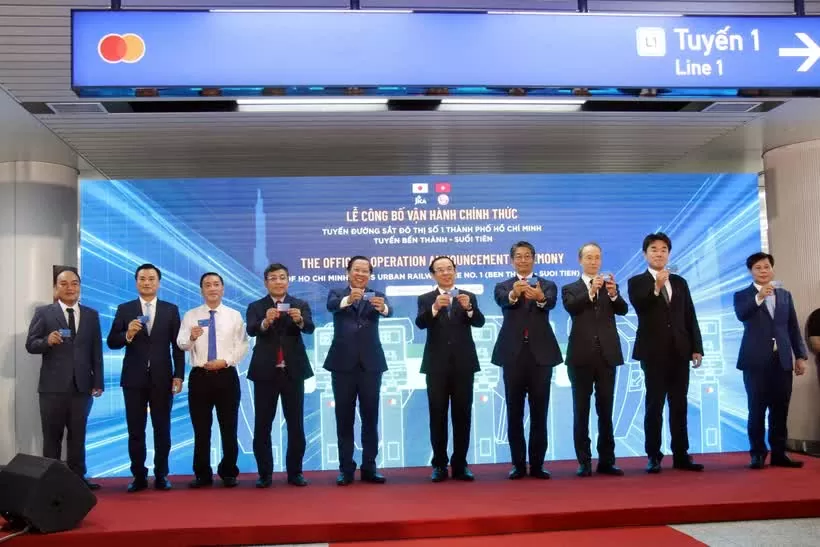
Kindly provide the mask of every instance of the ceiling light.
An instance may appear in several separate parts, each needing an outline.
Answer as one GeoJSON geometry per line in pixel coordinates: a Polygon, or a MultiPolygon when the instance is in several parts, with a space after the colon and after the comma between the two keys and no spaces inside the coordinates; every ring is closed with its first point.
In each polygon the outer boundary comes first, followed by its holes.
{"type": "Polygon", "coordinates": [[[238,111],[243,112],[362,112],[387,111],[387,98],[375,97],[319,98],[290,98],[284,97],[282,98],[247,99],[237,99],[238,111]]]}
{"type": "Polygon", "coordinates": [[[534,106],[539,105],[582,105],[588,102],[584,99],[573,99],[569,98],[565,99],[559,98],[553,99],[531,98],[501,98],[499,99],[491,98],[446,97],[441,99],[442,103],[447,104],[469,104],[492,105],[530,105],[534,106]]]}
{"type": "Polygon", "coordinates": [[[443,98],[438,110],[442,111],[481,112],[549,112],[553,113],[568,112],[578,112],[587,101],[582,99],[530,99],[526,98],[518,99],[508,98],[500,99],[462,98],[443,98]]]}

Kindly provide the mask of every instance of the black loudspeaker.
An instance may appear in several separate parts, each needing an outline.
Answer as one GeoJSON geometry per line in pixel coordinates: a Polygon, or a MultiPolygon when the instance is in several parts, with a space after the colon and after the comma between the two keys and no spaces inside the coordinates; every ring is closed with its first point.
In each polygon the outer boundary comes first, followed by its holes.
{"type": "Polygon", "coordinates": [[[73,472],[61,461],[18,453],[0,472],[0,515],[14,527],[30,526],[33,530],[45,533],[59,532],[75,528],[97,503],[96,498],[86,485],[82,478],[73,472]]]}

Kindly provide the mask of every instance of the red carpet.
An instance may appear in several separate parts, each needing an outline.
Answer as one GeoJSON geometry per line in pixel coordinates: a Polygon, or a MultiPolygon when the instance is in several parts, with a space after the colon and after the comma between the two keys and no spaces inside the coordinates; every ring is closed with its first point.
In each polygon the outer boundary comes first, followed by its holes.
{"type": "Polygon", "coordinates": [[[329,547],[496,547],[504,545],[514,545],[518,547],[564,546],[573,547],[657,547],[661,544],[665,547],[701,547],[705,544],[685,534],[671,528],[659,526],[657,527],[639,527],[565,531],[534,533],[525,533],[475,537],[396,540],[343,543],[334,543],[329,547]]]}
{"type": "Polygon", "coordinates": [[[306,488],[288,487],[281,476],[272,489],[255,490],[252,476],[243,476],[240,488],[191,491],[185,488],[188,477],[175,477],[175,490],[168,492],[146,491],[132,496],[124,491],[127,479],[107,479],[98,495],[99,503],[77,530],[46,536],[28,535],[13,539],[15,546],[56,545],[66,547],[149,545],[225,545],[330,542],[476,536],[500,534],[776,518],[820,517],[820,460],[805,458],[806,467],[801,470],[770,468],[763,471],[747,470],[747,454],[714,454],[697,458],[708,467],[705,473],[673,471],[668,465],[658,477],[645,475],[643,458],[623,459],[619,462],[628,474],[624,477],[595,477],[583,479],[574,476],[575,462],[550,462],[554,480],[505,480],[508,465],[474,466],[477,483],[429,483],[429,468],[386,469],[389,484],[383,486],[358,483],[344,488],[336,487],[333,472],[307,473],[312,485],[306,488]]]}

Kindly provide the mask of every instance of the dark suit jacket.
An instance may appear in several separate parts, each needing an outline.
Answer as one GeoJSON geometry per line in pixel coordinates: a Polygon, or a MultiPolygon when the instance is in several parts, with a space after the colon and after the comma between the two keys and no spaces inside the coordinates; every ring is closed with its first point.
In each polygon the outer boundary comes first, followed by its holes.
{"type": "MultiPolygon", "coordinates": [[[[324,363],[325,370],[343,372],[353,370],[360,363],[366,371],[383,372],[388,369],[378,330],[379,319],[383,316],[367,301],[361,299],[356,306],[350,305],[343,309],[340,306],[342,299],[350,294],[350,287],[343,289],[330,289],[327,301],[327,309],[333,314],[334,336],[324,363]]],[[[393,310],[389,303],[385,300],[388,310],[388,317],[392,316],[393,310]]],[[[376,296],[384,298],[383,292],[375,291],[376,296]]]]}
{"type": "Polygon", "coordinates": [[[307,302],[286,294],[282,302],[300,310],[304,322],[301,330],[287,314],[283,314],[264,331],[260,330],[268,308],[276,307],[270,294],[250,304],[246,312],[246,329],[249,336],[256,337],[254,349],[247,376],[250,381],[272,381],[275,376],[275,368],[278,350],[281,346],[288,373],[292,378],[306,379],[314,376],[302,337],[303,334],[312,334],[315,330],[310,308],[307,302]]]}
{"type": "Polygon", "coordinates": [[[583,366],[599,359],[597,346],[609,366],[617,366],[623,364],[623,356],[614,315],[626,315],[629,307],[620,293],[614,301],[610,299],[605,287],[601,287],[597,296],[597,302],[590,301],[588,287],[582,278],[575,282],[562,287],[562,300],[565,308],[572,318],[572,325],[567,348],[566,362],[567,366],[583,366]]]}
{"type": "Polygon", "coordinates": [[[546,298],[546,306],[540,307],[531,299],[519,299],[514,305],[509,302],[509,294],[519,277],[514,277],[496,285],[494,293],[496,303],[501,307],[504,320],[493,351],[491,362],[500,367],[514,366],[523,345],[523,332],[527,329],[530,349],[538,366],[553,367],[563,362],[561,351],[549,321],[549,311],[555,307],[557,302],[557,286],[551,281],[538,277],[538,283],[546,298]]]}
{"type": "Polygon", "coordinates": [[[98,311],[80,304],[80,317],[76,337],[54,346],[48,346],[47,339],[50,333],[60,329],[69,329],[59,302],[37,308],[30,324],[26,342],[26,349],[30,354],[42,354],[42,363],[38,389],[39,393],[75,393],[74,379],[80,392],[90,394],[92,389],[104,389],[101,330],[98,311]]]}
{"type": "Polygon", "coordinates": [[[173,304],[157,299],[152,330],[150,336],[145,328],[137,333],[131,343],[127,343],[126,338],[129,323],[143,314],[141,301],[137,299],[118,306],[107,340],[108,347],[113,350],[125,348],[120,386],[125,388],[170,387],[173,379],[184,379],[185,353],[177,347],[176,342],[181,322],[178,307],[173,304]]]}
{"type": "Polygon", "coordinates": [[[684,278],[674,274],[668,276],[672,289],[671,303],[667,304],[663,294],[655,295],[655,279],[648,270],[627,280],[629,297],[638,317],[638,327],[633,352],[633,359],[641,361],[653,361],[668,362],[671,352],[679,361],[686,362],[690,361],[693,353],[703,354],[702,338],[689,288],[684,278]]]}
{"type": "Polygon", "coordinates": [[[467,291],[459,290],[460,294],[468,295],[473,309],[472,317],[468,317],[467,312],[455,298],[453,302],[453,307],[451,315],[448,308],[441,308],[434,318],[432,311],[433,304],[440,293],[438,288],[418,297],[418,312],[415,322],[418,328],[428,331],[424,349],[420,373],[433,374],[448,371],[451,356],[458,371],[474,373],[480,370],[479,362],[472,334],[471,327],[481,328],[485,323],[485,317],[479,309],[475,295],[467,291]]]}
{"type": "Polygon", "coordinates": [[[775,289],[775,309],[774,318],[769,314],[766,304],[757,305],[755,298],[757,291],[753,284],[744,290],[734,293],[734,308],[737,318],[743,323],[744,331],[740,347],[737,368],[741,370],[762,371],[768,366],[772,356],[773,347],[772,338],[776,341],[781,369],[793,370],[793,355],[797,358],[808,359],[806,347],[802,338],[796,313],[790,292],[784,289],[775,289]]]}

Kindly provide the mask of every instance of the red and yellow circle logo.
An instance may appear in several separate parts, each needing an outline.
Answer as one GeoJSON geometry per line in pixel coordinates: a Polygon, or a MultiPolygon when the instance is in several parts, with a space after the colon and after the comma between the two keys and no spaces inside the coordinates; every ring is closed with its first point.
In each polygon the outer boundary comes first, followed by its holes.
{"type": "Polygon", "coordinates": [[[98,48],[99,55],[104,61],[112,64],[121,62],[128,63],[135,63],[142,59],[146,51],[145,43],[139,35],[129,33],[127,34],[110,34],[106,35],[99,41],[98,48]]]}

